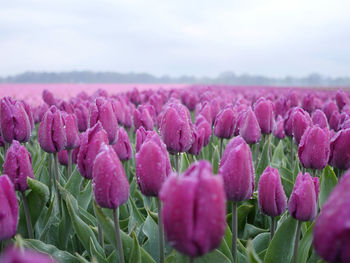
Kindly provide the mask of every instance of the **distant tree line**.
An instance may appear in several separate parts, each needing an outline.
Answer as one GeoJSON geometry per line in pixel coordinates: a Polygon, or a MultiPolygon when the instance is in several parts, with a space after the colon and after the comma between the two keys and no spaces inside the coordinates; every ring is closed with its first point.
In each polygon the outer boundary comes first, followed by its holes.
{"type": "Polygon", "coordinates": [[[273,78],[262,76],[245,74],[241,75],[238,75],[233,72],[225,72],[214,78],[204,77],[199,78],[192,76],[171,77],[166,75],[159,77],[146,73],[129,73],[105,72],[79,71],[73,71],[69,72],[27,72],[12,76],[0,77],[0,83],[155,83],[172,84],[176,83],[181,84],[213,84],[236,85],[256,85],[279,86],[350,86],[350,77],[326,77],[316,73],[308,75],[309,76],[298,78],[289,76],[282,78],[273,78]]]}

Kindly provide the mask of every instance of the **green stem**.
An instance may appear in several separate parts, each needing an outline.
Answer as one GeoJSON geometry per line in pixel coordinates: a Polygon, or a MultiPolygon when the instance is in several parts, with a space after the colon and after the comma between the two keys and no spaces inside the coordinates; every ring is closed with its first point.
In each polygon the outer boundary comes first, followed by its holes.
{"type": "Polygon", "coordinates": [[[67,179],[69,179],[72,174],[72,153],[70,149],[68,151],[68,174],[67,179]]]}
{"type": "Polygon", "coordinates": [[[158,222],[159,246],[159,255],[160,263],[164,263],[164,227],[163,223],[162,214],[161,212],[162,206],[161,202],[159,198],[157,198],[158,214],[158,222]]]}
{"type": "Polygon", "coordinates": [[[223,147],[223,140],[225,139],[221,138],[220,139],[220,161],[222,157],[223,147]]]}
{"type": "Polygon", "coordinates": [[[123,248],[120,234],[119,219],[117,213],[117,209],[113,209],[113,214],[115,227],[116,237],[118,251],[119,259],[119,263],[125,263],[124,258],[123,248]]]}
{"type": "Polygon", "coordinates": [[[300,237],[301,228],[302,224],[302,221],[299,220],[298,222],[296,234],[295,238],[294,247],[293,259],[293,263],[297,263],[298,246],[299,241],[300,237]]]}
{"type": "Polygon", "coordinates": [[[20,197],[22,200],[23,207],[25,215],[27,227],[28,233],[29,238],[32,239],[34,238],[32,223],[29,211],[28,203],[26,197],[24,193],[20,191],[20,197]]]}
{"type": "Polygon", "coordinates": [[[100,223],[99,225],[98,223],[98,241],[102,248],[104,249],[104,242],[103,233],[101,227],[100,223]]]}
{"type": "Polygon", "coordinates": [[[294,171],[294,158],[293,147],[294,149],[293,144],[293,137],[290,137],[290,141],[291,153],[290,151],[291,157],[290,155],[291,161],[291,170],[294,171]]]}
{"type": "Polygon", "coordinates": [[[271,216],[271,220],[270,231],[270,239],[271,241],[273,237],[275,232],[275,217],[271,216]]]}
{"type": "Polygon", "coordinates": [[[255,145],[255,167],[256,169],[258,165],[259,151],[259,143],[258,141],[255,145]]]}
{"type": "Polygon", "coordinates": [[[194,263],[194,257],[188,257],[188,262],[190,263],[194,263]]]}
{"type": "Polygon", "coordinates": [[[232,250],[233,262],[236,263],[237,261],[237,202],[232,202],[232,250]]]}
{"type": "Polygon", "coordinates": [[[57,196],[57,200],[59,209],[59,214],[61,219],[62,217],[62,213],[61,200],[61,196],[60,192],[58,188],[59,180],[58,160],[58,158],[57,153],[54,153],[54,166],[55,174],[54,183],[56,191],[57,196]]]}
{"type": "Polygon", "coordinates": [[[179,155],[180,157],[179,153],[175,153],[174,157],[175,155],[175,169],[178,174],[179,172],[179,155]]]}

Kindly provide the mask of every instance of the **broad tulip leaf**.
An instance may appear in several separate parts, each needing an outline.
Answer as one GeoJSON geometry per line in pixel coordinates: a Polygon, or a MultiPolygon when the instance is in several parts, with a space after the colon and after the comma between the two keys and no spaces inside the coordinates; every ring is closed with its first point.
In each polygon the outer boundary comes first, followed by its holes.
{"type": "Polygon", "coordinates": [[[320,181],[319,204],[320,209],[326,201],[329,195],[333,189],[336,185],[338,181],[338,180],[335,174],[331,168],[327,165],[324,170],[321,176],[320,181]]]}

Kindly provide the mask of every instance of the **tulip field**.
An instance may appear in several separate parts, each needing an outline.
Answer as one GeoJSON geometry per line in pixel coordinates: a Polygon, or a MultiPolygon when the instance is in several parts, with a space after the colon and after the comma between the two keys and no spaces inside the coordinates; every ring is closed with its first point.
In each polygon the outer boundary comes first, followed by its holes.
{"type": "Polygon", "coordinates": [[[95,262],[102,263],[237,263],[289,263],[350,262],[350,170],[350,108],[350,89],[334,89],[184,85],[161,87],[142,86],[125,89],[99,89],[76,92],[73,85],[68,85],[67,92],[62,93],[52,87],[34,92],[34,88],[24,95],[1,96],[0,104],[0,263],[44,263],[48,262],[77,263],[95,262]]]}

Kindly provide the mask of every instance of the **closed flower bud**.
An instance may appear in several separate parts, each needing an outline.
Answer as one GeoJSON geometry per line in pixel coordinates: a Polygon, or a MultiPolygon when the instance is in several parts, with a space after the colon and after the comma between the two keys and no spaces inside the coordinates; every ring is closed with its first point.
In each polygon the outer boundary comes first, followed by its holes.
{"type": "Polygon", "coordinates": [[[293,111],[292,120],[293,134],[296,144],[299,145],[301,138],[307,128],[312,125],[312,121],[309,114],[307,112],[300,108],[297,108],[293,111]]]}
{"type": "Polygon", "coordinates": [[[14,187],[11,181],[7,175],[0,175],[0,208],[1,206],[0,213],[0,241],[10,239],[16,234],[19,215],[18,210],[18,203],[14,187]]]}
{"type": "Polygon", "coordinates": [[[271,101],[264,98],[261,98],[255,102],[254,107],[254,112],[259,124],[261,131],[262,134],[269,134],[272,132],[274,123],[274,115],[273,104],[271,101]]]}
{"type": "Polygon", "coordinates": [[[167,179],[162,188],[160,193],[160,197],[164,204],[162,210],[165,233],[169,244],[182,253],[193,257],[203,255],[219,246],[225,233],[226,221],[226,200],[222,178],[218,176],[213,176],[211,164],[206,161],[200,161],[191,165],[187,171],[181,176],[173,174],[167,179]]]}
{"type": "Polygon", "coordinates": [[[228,200],[237,202],[247,200],[251,198],[253,194],[255,181],[253,164],[252,159],[252,154],[250,148],[243,138],[239,136],[232,139],[226,147],[223,154],[222,158],[220,162],[219,170],[219,174],[223,177],[226,194],[228,200]]]}
{"type": "Polygon", "coordinates": [[[286,135],[285,136],[284,125],[284,119],[279,115],[277,118],[277,119],[274,125],[273,134],[274,136],[280,139],[284,139],[286,135]]]}
{"type": "Polygon", "coordinates": [[[58,109],[69,114],[73,114],[74,112],[74,108],[72,104],[64,100],[61,100],[57,105],[58,109]]]}
{"type": "Polygon", "coordinates": [[[129,137],[127,133],[124,129],[123,127],[120,127],[118,134],[118,138],[116,142],[113,146],[113,148],[116,152],[120,160],[123,161],[129,160],[132,158],[132,154],[133,154],[130,142],[129,137]]]}
{"type": "Polygon", "coordinates": [[[62,150],[66,147],[67,141],[66,132],[65,132],[63,119],[60,111],[53,105],[45,114],[39,126],[38,139],[40,145],[43,150],[49,153],[54,153],[58,152],[62,150]]]}
{"type": "Polygon", "coordinates": [[[348,171],[341,179],[336,187],[332,191],[323,206],[319,215],[316,219],[313,232],[313,241],[314,247],[318,255],[328,262],[340,262],[345,263],[350,262],[350,252],[349,248],[350,240],[348,219],[350,218],[350,174],[348,171]]]}
{"type": "Polygon", "coordinates": [[[34,108],[34,113],[33,111],[34,117],[35,124],[38,123],[40,123],[44,115],[49,108],[47,104],[45,103],[43,104],[42,104],[34,108]]]}
{"type": "Polygon", "coordinates": [[[162,139],[167,146],[168,151],[171,153],[184,152],[188,151],[192,144],[193,137],[192,139],[191,119],[190,114],[188,110],[184,105],[177,103],[172,103],[165,108],[160,125],[160,132],[162,139]]]}
{"type": "Polygon", "coordinates": [[[80,144],[78,157],[77,162],[79,171],[82,176],[88,179],[92,179],[93,167],[95,159],[102,145],[108,144],[108,137],[100,122],[99,122],[82,134],[80,138],[80,144]]]}
{"type": "Polygon", "coordinates": [[[68,158],[69,160],[68,152],[67,150],[63,150],[59,152],[58,151],[58,155],[57,153],[59,163],[64,166],[68,166],[68,158]]]}
{"type": "Polygon", "coordinates": [[[230,105],[221,110],[216,117],[214,125],[214,134],[216,137],[229,139],[233,136],[234,130],[236,123],[236,113],[233,108],[232,105],[230,105]]]}
{"type": "Polygon", "coordinates": [[[6,142],[10,143],[15,140],[22,142],[26,142],[30,140],[31,133],[32,129],[31,123],[27,113],[23,105],[20,101],[16,101],[9,97],[5,97],[0,100],[0,130],[2,136],[6,142]]]}
{"type": "Polygon", "coordinates": [[[67,141],[66,149],[73,149],[78,147],[80,143],[79,136],[79,134],[77,124],[77,119],[75,115],[73,114],[68,114],[64,113],[63,116],[65,128],[66,135],[67,141]]]}
{"type": "Polygon", "coordinates": [[[13,141],[10,147],[6,153],[6,158],[3,167],[3,172],[8,175],[14,185],[15,190],[23,192],[28,189],[27,177],[34,178],[32,166],[32,162],[30,153],[28,151],[25,146],[21,146],[18,141],[13,141]]]}
{"type": "Polygon", "coordinates": [[[48,90],[44,90],[42,93],[42,98],[46,104],[47,103],[50,106],[52,106],[56,104],[56,99],[55,99],[53,94],[49,91],[48,90]]]}
{"type": "Polygon", "coordinates": [[[314,94],[310,94],[310,93],[303,96],[302,101],[302,108],[310,114],[314,111],[315,107],[315,99],[314,94]]]}
{"type": "Polygon", "coordinates": [[[139,151],[135,154],[136,170],[136,179],[142,193],[147,196],[158,196],[161,187],[165,180],[171,172],[171,166],[167,150],[165,145],[156,133],[149,133],[146,138],[139,151]]]}
{"type": "Polygon", "coordinates": [[[136,144],[135,149],[136,147],[136,152],[138,152],[141,147],[142,144],[146,138],[147,134],[151,131],[146,131],[144,127],[142,125],[138,130],[137,128],[136,135],[136,144]]]}
{"type": "Polygon", "coordinates": [[[326,102],[323,108],[324,109],[322,109],[326,116],[328,120],[329,121],[334,111],[339,111],[338,107],[334,101],[332,100],[330,100],[326,102]]]}
{"type": "Polygon", "coordinates": [[[337,132],[331,139],[330,144],[330,152],[329,163],[330,165],[339,169],[345,170],[349,168],[350,168],[350,128],[337,132]]]}
{"type": "Polygon", "coordinates": [[[155,93],[154,93],[150,96],[149,101],[149,103],[154,107],[156,115],[157,115],[161,112],[163,104],[162,98],[159,94],[155,93]]]}
{"type": "Polygon", "coordinates": [[[211,107],[210,103],[207,101],[206,101],[202,104],[196,104],[198,105],[196,109],[196,118],[199,115],[203,115],[201,116],[205,117],[208,122],[208,123],[212,124],[213,118],[212,119],[211,107]]]}
{"type": "Polygon", "coordinates": [[[88,127],[88,123],[89,109],[82,103],[78,103],[75,107],[75,114],[77,118],[78,124],[78,128],[80,132],[85,132],[88,127]]]}
{"type": "Polygon", "coordinates": [[[349,104],[349,98],[345,92],[341,90],[338,90],[336,94],[335,98],[337,105],[338,106],[340,110],[347,104],[349,104]]]}
{"type": "Polygon", "coordinates": [[[283,189],[280,176],[278,170],[269,166],[268,166],[260,177],[258,185],[258,201],[261,212],[269,216],[275,217],[280,215],[286,210],[287,206],[287,198],[283,189]]]}
{"type": "Polygon", "coordinates": [[[6,144],[2,136],[1,135],[0,133],[0,147],[5,147],[5,143],[6,144]]]}
{"type": "Polygon", "coordinates": [[[196,126],[198,130],[204,130],[204,137],[203,146],[207,146],[209,144],[210,138],[212,134],[212,129],[211,125],[207,120],[205,117],[200,114],[196,117],[195,126],[196,126]]]}
{"type": "Polygon", "coordinates": [[[330,149],[330,141],[328,128],[321,129],[317,124],[316,126],[312,126],[307,128],[303,135],[299,145],[298,152],[299,159],[304,168],[319,169],[323,169],[327,165],[329,157],[330,149]]]}
{"type": "Polygon", "coordinates": [[[154,121],[152,115],[156,115],[155,114],[153,106],[149,105],[140,105],[134,112],[134,113],[133,117],[135,130],[142,126],[147,130],[153,130],[154,128],[154,121]]]}
{"type": "Polygon", "coordinates": [[[252,107],[249,107],[242,117],[240,124],[240,134],[245,141],[249,144],[254,144],[260,141],[261,136],[261,132],[259,124],[257,119],[254,113],[251,108],[252,107]]]}
{"type": "Polygon", "coordinates": [[[314,111],[312,115],[312,121],[314,125],[318,125],[322,128],[327,128],[328,130],[328,123],[327,118],[323,111],[322,111],[318,109],[314,111]]]}
{"type": "Polygon", "coordinates": [[[23,100],[21,102],[23,106],[25,111],[27,114],[31,129],[31,132],[34,128],[34,120],[33,111],[31,107],[23,100]]]}
{"type": "Polygon", "coordinates": [[[52,257],[47,254],[37,252],[32,250],[26,249],[21,249],[14,247],[10,247],[9,249],[8,247],[0,258],[0,263],[55,263],[58,261],[55,261],[52,257]]]}
{"type": "Polygon", "coordinates": [[[115,209],[126,202],[127,202],[129,195],[129,184],[125,172],[121,163],[117,155],[111,146],[104,144],[96,158],[94,162],[93,171],[93,190],[96,202],[100,206],[104,208],[115,209]]]}
{"type": "Polygon", "coordinates": [[[108,136],[109,144],[114,144],[117,138],[118,126],[117,120],[112,107],[111,102],[107,100],[102,97],[99,97],[95,99],[95,101],[90,105],[89,114],[89,123],[88,127],[92,127],[99,121],[106,132],[108,136]]]}
{"type": "Polygon", "coordinates": [[[338,131],[339,130],[340,122],[341,117],[339,112],[338,111],[334,111],[331,116],[329,120],[329,124],[330,128],[334,130],[334,131],[338,131]]]}
{"type": "Polygon", "coordinates": [[[205,132],[204,128],[200,129],[198,129],[194,124],[193,126],[193,143],[191,147],[188,151],[188,153],[195,155],[199,155],[203,147],[204,141],[205,132]]]}
{"type": "Polygon", "coordinates": [[[319,179],[316,177],[311,177],[309,173],[302,174],[301,171],[297,177],[292,193],[289,200],[288,206],[288,210],[291,216],[296,219],[300,221],[310,221],[314,220],[317,214],[317,205],[319,189],[319,179]]]}
{"type": "Polygon", "coordinates": [[[293,117],[293,113],[296,108],[290,108],[287,112],[285,117],[284,120],[284,126],[285,134],[290,137],[293,135],[293,127],[292,123],[293,117]]]}

